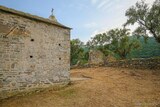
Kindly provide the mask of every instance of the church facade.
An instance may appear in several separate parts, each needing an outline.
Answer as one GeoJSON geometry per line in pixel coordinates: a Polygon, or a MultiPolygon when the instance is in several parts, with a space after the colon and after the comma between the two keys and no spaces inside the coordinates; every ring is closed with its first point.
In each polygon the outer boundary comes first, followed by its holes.
{"type": "Polygon", "coordinates": [[[47,19],[22,12],[1,6],[0,7],[0,99],[8,97],[10,93],[27,91],[29,90],[49,87],[54,85],[58,83],[59,84],[65,84],[69,82],[70,58],[70,28],[63,25],[58,22],[52,14],[49,19],[47,19]]]}

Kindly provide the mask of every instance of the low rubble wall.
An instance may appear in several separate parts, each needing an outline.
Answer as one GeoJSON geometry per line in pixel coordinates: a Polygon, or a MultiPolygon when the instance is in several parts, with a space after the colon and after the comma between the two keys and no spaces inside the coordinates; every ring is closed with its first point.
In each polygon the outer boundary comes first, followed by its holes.
{"type": "Polygon", "coordinates": [[[160,58],[155,58],[157,59],[150,58],[144,59],[140,58],[142,59],[138,59],[126,60],[122,60],[111,62],[109,62],[105,63],[105,66],[112,67],[119,67],[128,68],[143,69],[160,69],[160,58]]]}

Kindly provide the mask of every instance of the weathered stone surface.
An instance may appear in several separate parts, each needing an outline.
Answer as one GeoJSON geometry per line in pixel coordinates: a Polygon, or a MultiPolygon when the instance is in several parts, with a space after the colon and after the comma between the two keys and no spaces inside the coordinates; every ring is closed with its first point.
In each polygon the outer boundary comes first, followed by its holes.
{"type": "Polygon", "coordinates": [[[104,58],[105,58],[103,53],[101,51],[97,50],[90,50],[89,55],[89,64],[92,65],[103,65],[104,63],[104,58]]]}
{"type": "Polygon", "coordinates": [[[105,57],[105,63],[114,62],[116,61],[116,58],[112,55],[107,55],[109,56],[105,57]]]}
{"type": "Polygon", "coordinates": [[[10,13],[0,10],[0,99],[8,96],[7,92],[22,91],[37,88],[42,88],[48,86],[54,85],[54,83],[63,83],[69,81],[70,59],[70,30],[64,27],[56,26],[51,23],[45,23],[45,21],[41,21],[29,19],[26,17],[22,17],[18,15],[10,13]]]}
{"type": "Polygon", "coordinates": [[[144,59],[139,59],[127,60],[123,60],[111,62],[106,63],[105,65],[111,67],[118,67],[129,68],[144,69],[160,69],[160,59],[158,58],[148,58],[144,59]]]}

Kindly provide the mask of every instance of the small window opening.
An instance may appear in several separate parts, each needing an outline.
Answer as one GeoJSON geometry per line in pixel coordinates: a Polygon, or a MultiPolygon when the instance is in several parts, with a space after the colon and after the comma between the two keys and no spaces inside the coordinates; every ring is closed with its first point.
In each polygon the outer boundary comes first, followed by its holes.
{"type": "Polygon", "coordinates": [[[35,39],[31,39],[32,43],[34,40],[35,39]]]}
{"type": "Polygon", "coordinates": [[[58,45],[61,46],[61,44],[58,45]]]}
{"type": "Polygon", "coordinates": [[[58,59],[61,60],[61,58],[58,59]]]}
{"type": "Polygon", "coordinates": [[[33,56],[30,56],[30,58],[33,58],[33,56]]]}

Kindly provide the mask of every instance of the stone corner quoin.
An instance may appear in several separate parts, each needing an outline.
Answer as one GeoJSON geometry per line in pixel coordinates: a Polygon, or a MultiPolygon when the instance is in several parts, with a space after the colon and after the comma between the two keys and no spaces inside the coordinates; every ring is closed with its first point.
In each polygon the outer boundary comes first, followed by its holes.
{"type": "Polygon", "coordinates": [[[51,20],[32,15],[4,7],[0,5],[0,99],[9,97],[10,93],[21,92],[39,88],[49,87],[55,85],[53,84],[65,83],[69,82],[70,58],[70,32],[71,28],[65,26],[56,21],[51,20]]]}

